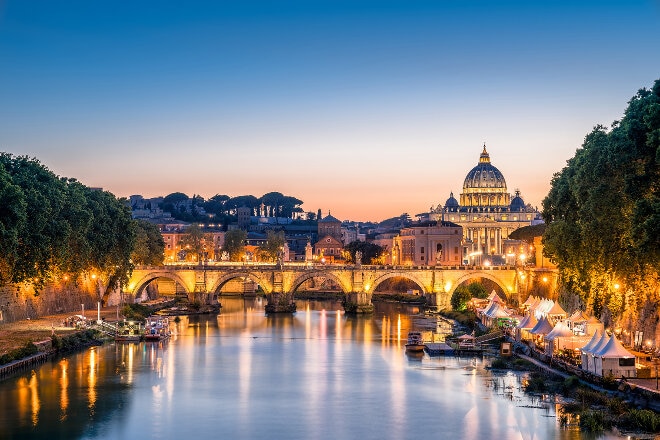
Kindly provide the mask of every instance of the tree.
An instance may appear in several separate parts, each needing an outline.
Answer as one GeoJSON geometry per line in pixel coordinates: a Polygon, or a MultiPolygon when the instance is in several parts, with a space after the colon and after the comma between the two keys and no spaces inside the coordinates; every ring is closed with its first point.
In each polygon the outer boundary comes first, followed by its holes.
{"type": "Polygon", "coordinates": [[[380,246],[373,243],[356,240],[348,244],[344,248],[346,258],[348,262],[356,263],[355,259],[356,253],[359,251],[363,254],[360,263],[367,264],[374,264],[383,255],[383,248],[380,246]]]}
{"type": "Polygon", "coordinates": [[[161,233],[157,226],[149,222],[142,220],[136,220],[135,226],[136,234],[136,239],[131,258],[134,264],[139,265],[159,265],[163,263],[164,257],[164,250],[165,244],[161,233]]]}
{"type": "Polygon", "coordinates": [[[26,229],[27,215],[27,205],[21,188],[17,185],[13,184],[11,177],[0,162],[0,248],[2,251],[0,254],[0,286],[11,281],[15,265],[18,258],[18,252],[20,244],[19,235],[19,231],[26,229]]]}
{"type": "Polygon", "coordinates": [[[468,302],[469,302],[472,296],[468,288],[464,285],[459,285],[452,294],[450,301],[453,310],[460,311],[464,311],[468,302]]]}
{"type": "Polygon", "coordinates": [[[271,230],[267,231],[267,238],[265,243],[259,247],[258,251],[260,261],[273,262],[277,261],[278,255],[283,251],[283,247],[286,242],[285,235],[283,231],[276,232],[271,230]]]}
{"type": "Polygon", "coordinates": [[[186,232],[183,236],[181,242],[182,249],[184,249],[186,253],[186,258],[201,263],[206,257],[206,245],[210,246],[212,241],[207,236],[199,225],[195,224],[191,224],[186,230],[186,232]]]}
{"type": "Polygon", "coordinates": [[[471,283],[467,286],[467,290],[468,290],[470,294],[470,298],[475,298],[484,299],[488,297],[488,293],[485,287],[482,283],[476,281],[471,283]]]}
{"type": "Polygon", "coordinates": [[[244,256],[245,252],[245,241],[247,237],[247,233],[244,231],[239,229],[235,229],[226,232],[224,240],[224,244],[222,248],[223,251],[228,253],[230,261],[241,261],[244,256]]]}
{"type": "Polygon", "coordinates": [[[660,245],[660,137],[660,80],[656,80],[652,90],[642,89],[631,99],[621,121],[613,123],[610,130],[598,125],[586,136],[582,146],[561,171],[553,176],[550,192],[543,201],[543,217],[547,225],[543,240],[545,254],[557,263],[560,273],[560,283],[565,290],[577,293],[582,301],[596,313],[607,308],[608,313],[616,314],[642,310],[645,304],[658,300],[660,245]],[[610,287],[623,282],[629,295],[616,294],[610,287]]]}

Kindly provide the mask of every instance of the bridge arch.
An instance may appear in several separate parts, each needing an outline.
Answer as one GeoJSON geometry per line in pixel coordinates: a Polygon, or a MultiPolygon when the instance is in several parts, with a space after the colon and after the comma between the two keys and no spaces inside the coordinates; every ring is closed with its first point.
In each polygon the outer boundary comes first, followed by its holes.
{"type": "Polygon", "coordinates": [[[251,272],[245,271],[237,271],[233,272],[230,272],[224,275],[217,279],[210,290],[210,292],[216,293],[221,289],[224,284],[233,279],[238,278],[247,278],[254,282],[258,285],[261,286],[264,291],[264,293],[268,294],[272,292],[272,285],[268,282],[257,275],[251,272]]]}
{"type": "Polygon", "coordinates": [[[150,272],[144,275],[137,281],[129,285],[129,292],[136,297],[139,297],[145,287],[151,282],[159,278],[164,278],[169,279],[182,286],[187,295],[191,292],[190,288],[186,284],[185,280],[176,273],[171,271],[153,271],[155,272],[150,272]]]}
{"type": "Polygon", "coordinates": [[[422,282],[413,275],[409,273],[399,272],[391,272],[380,276],[374,279],[372,285],[368,289],[368,293],[374,293],[377,286],[388,279],[396,277],[404,278],[416,284],[420,288],[420,292],[424,293],[428,293],[422,282]]]}
{"type": "Polygon", "coordinates": [[[514,292],[510,290],[507,286],[503,284],[501,279],[488,272],[484,271],[477,271],[475,272],[469,272],[455,280],[455,281],[450,289],[447,293],[451,296],[457,287],[467,281],[472,279],[485,278],[493,282],[502,289],[507,298],[514,292]]]}
{"type": "Polygon", "coordinates": [[[330,278],[338,284],[344,294],[348,293],[352,290],[350,285],[330,270],[316,270],[300,275],[293,280],[291,286],[291,292],[295,292],[303,283],[311,279],[316,278],[330,278]]]}

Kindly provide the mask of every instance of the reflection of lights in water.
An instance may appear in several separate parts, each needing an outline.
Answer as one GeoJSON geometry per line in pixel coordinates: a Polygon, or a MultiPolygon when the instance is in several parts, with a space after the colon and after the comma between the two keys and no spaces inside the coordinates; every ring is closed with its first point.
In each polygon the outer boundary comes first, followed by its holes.
{"type": "Polygon", "coordinates": [[[61,409],[60,421],[66,420],[67,416],[67,411],[69,403],[68,392],[68,362],[66,359],[62,359],[59,363],[61,369],[60,382],[59,380],[60,390],[60,411],[61,409]]]}
{"type": "Polygon", "coordinates": [[[327,337],[327,317],[326,310],[322,309],[320,313],[319,325],[320,329],[320,333],[319,337],[322,339],[326,339],[327,337]]]}
{"type": "Polygon", "coordinates": [[[34,427],[38,424],[39,418],[40,403],[37,377],[34,371],[30,379],[29,385],[31,401],[31,405],[32,423],[34,427]]]}
{"type": "Polygon", "coordinates": [[[400,345],[401,343],[401,315],[399,314],[397,318],[397,345],[400,345]]]}
{"type": "Polygon", "coordinates": [[[29,383],[27,378],[21,377],[17,382],[17,403],[18,413],[22,415],[26,414],[29,410],[30,396],[29,383]]]}
{"type": "Polygon", "coordinates": [[[96,390],[97,376],[96,372],[97,354],[95,347],[90,350],[89,361],[88,391],[88,396],[90,413],[93,414],[97,396],[96,390]]]}
{"type": "Polygon", "coordinates": [[[132,343],[128,346],[127,361],[127,370],[128,368],[127,380],[128,384],[132,384],[133,380],[133,374],[134,352],[135,348],[132,343]]]}
{"type": "Polygon", "coordinates": [[[336,325],[335,323],[336,329],[336,338],[338,344],[341,340],[341,315],[340,311],[337,311],[336,316],[336,325]]]}

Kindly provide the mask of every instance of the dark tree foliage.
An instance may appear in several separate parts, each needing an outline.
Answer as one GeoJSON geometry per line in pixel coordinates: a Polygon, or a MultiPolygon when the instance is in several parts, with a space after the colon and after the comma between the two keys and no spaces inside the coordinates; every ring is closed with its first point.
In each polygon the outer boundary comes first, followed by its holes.
{"type": "Polygon", "coordinates": [[[96,273],[106,287],[113,287],[126,280],[132,268],[131,256],[133,252],[136,236],[136,223],[125,200],[118,199],[109,192],[91,189],[72,179],[58,177],[35,159],[22,156],[16,157],[8,153],[0,153],[0,243],[2,250],[0,257],[0,283],[32,283],[38,291],[47,282],[63,274],[75,277],[84,273],[96,273]]]}
{"type": "Polygon", "coordinates": [[[534,237],[542,237],[545,231],[546,225],[547,224],[544,223],[536,225],[522,227],[513,231],[509,236],[510,239],[517,240],[521,240],[525,241],[529,243],[533,243],[534,237]]]}
{"type": "Polygon", "coordinates": [[[157,226],[147,221],[141,220],[137,220],[135,226],[136,235],[134,248],[131,257],[132,260],[135,265],[159,265],[163,264],[164,258],[164,249],[165,245],[162,234],[157,226]]]}
{"type": "Polygon", "coordinates": [[[225,235],[224,244],[222,248],[222,252],[227,252],[229,257],[230,261],[241,261],[244,256],[245,252],[245,241],[247,237],[247,233],[245,231],[238,229],[228,231],[225,235]]]}
{"type": "Polygon", "coordinates": [[[344,247],[344,251],[346,251],[346,258],[348,262],[356,263],[355,258],[357,250],[362,253],[362,259],[360,263],[365,264],[372,264],[376,263],[383,253],[383,248],[380,246],[373,243],[355,240],[344,247]]]}
{"type": "Polygon", "coordinates": [[[284,231],[277,231],[267,230],[267,238],[265,243],[259,247],[258,251],[260,260],[266,262],[276,262],[281,252],[283,252],[283,247],[286,242],[284,231]]]}
{"type": "Polygon", "coordinates": [[[642,89],[630,100],[622,120],[614,123],[610,130],[598,125],[586,136],[582,146],[562,171],[555,174],[551,183],[551,190],[543,202],[543,217],[548,225],[543,238],[545,253],[557,263],[563,288],[575,293],[596,312],[606,310],[615,317],[624,311],[637,312],[647,303],[657,301],[660,248],[660,80],[656,80],[653,90],[642,89]]]}
{"type": "Polygon", "coordinates": [[[463,285],[459,285],[454,291],[450,299],[450,303],[453,310],[458,311],[462,311],[466,310],[466,305],[470,300],[472,296],[470,291],[467,286],[463,285]]]}

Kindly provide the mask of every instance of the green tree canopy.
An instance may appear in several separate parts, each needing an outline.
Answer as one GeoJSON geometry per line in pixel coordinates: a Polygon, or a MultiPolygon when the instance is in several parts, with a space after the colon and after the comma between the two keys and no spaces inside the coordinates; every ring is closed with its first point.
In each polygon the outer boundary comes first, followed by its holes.
{"type": "Polygon", "coordinates": [[[224,244],[221,251],[227,252],[229,256],[230,261],[241,261],[244,256],[245,252],[245,241],[247,237],[247,233],[244,231],[239,229],[235,229],[226,232],[224,239],[224,244]]]}
{"type": "Polygon", "coordinates": [[[621,122],[615,122],[609,130],[599,124],[587,135],[582,146],[564,169],[553,176],[550,193],[543,201],[543,216],[547,226],[543,239],[545,254],[556,262],[560,271],[560,280],[565,289],[576,293],[597,315],[610,304],[617,310],[640,310],[646,302],[656,302],[660,254],[660,79],[651,90],[641,89],[630,101],[621,122]],[[622,304],[615,287],[621,282],[625,287],[630,293],[627,304],[622,304]]]}
{"type": "Polygon", "coordinates": [[[356,263],[356,252],[360,251],[362,254],[362,259],[360,263],[365,264],[376,264],[383,254],[383,248],[380,246],[370,242],[356,240],[348,244],[344,247],[345,257],[348,262],[356,263]]]}
{"type": "Polygon", "coordinates": [[[261,261],[269,262],[273,262],[277,261],[278,256],[283,249],[283,247],[286,242],[285,235],[283,231],[275,231],[269,230],[267,233],[267,239],[265,243],[259,247],[259,257],[261,261]]]}
{"type": "Polygon", "coordinates": [[[463,285],[459,285],[454,291],[450,299],[450,303],[453,310],[460,311],[466,310],[467,304],[472,297],[471,293],[467,286],[463,285]]]}
{"type": "Polygon", "coordinates": [[[164,258],[164,249],[165,245],[162,234],[157,226],[147,221],[141,220],[136,220],[136,238],[134,248],[131,257],[134,264],[139,265],[162,265],[164,258]]]}
{"type": "Polygon", "coordinates": [[[23,156],[16,157],[8,153],[0,153],[0,243],[2,250],[0,257],[0,283],[32,283],[37,291],[47,282],[63,274],[75,277],[84,273],[95,273],[109,287],[113,287],[126,280],[133,266],[131,259],[136,241],[136,221],[132,219],[130,209],[126,200],[117,198],[109,192],[92,189],[73,179],[56,176],[37,160],[23,156]]]}
{"type": "Polygon", "coordinates": [[[211,251],[212,239],[208,234],[206,234],[198,224],[191,224],[186,230],[181,242],[182,249],[186,251],[186,258],[192,261],[197,261],[201,263],[204,259],[206,253],[211,251]]]}

